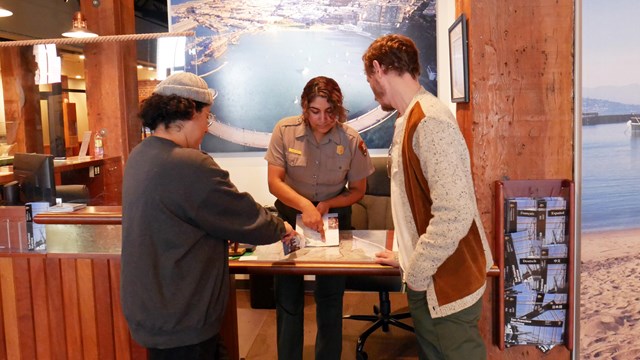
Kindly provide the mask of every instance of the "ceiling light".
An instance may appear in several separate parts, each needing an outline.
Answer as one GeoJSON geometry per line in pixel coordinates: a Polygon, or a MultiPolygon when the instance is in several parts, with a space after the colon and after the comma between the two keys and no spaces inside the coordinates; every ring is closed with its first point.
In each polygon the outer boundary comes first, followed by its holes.
{"type": "Polygon", "coordinates": [[[76,11],[74,15],[72,23],[73,24],[72,29],[62,34],[62,36],[74,38],[80,38],[97,37],[98,35],[92,32],[87,29],[86,19],[80,11],[76,11]]]}
{"type": "Polygon", "coordinates": [[[13,15],[14,14],[10,11],[6,9],[1,6],[0,7],[0,17],[8,17],[13,15]]]}

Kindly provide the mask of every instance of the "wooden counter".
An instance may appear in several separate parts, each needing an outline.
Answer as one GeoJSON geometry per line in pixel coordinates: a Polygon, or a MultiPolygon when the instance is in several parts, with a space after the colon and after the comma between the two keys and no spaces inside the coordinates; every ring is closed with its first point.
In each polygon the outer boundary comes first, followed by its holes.
{"type": "MultiPolygon", "coordinates": [[[[131,338],[120,304],[121,207],[89,207],[72,213],[42,213],[35,216],[35,222],[47,224],[47,252],[0,250],[0,340],[0,359],[113,359],[117,358],[146,359],[146,351],[131,338]]],[[[399,270],[367,260],[345,261],[299,261],[264,257],[249,261],[230,260],[230,273],[271,273],[378,275],[397,275],[399,270]]],[[[232,274],[229,301],[221,332],[232,359],[239,358],[235,282],[232,274]]],[[[497,268],[488,275],[500,274],[497,268]]],[[[490,339],[492,334],[484,334],[485,339],[490,339]]]]}
{"type": "MultiPolygon", "coordinates": [[[[121,224],[115,224],[112,217],[120,211],[104,211],[91,207],[79,218],[82,223],[89,217],[88,224],[48,224],[46,228],[47,238],[47,251],[16,251],[0,250],[0,359],[146,359],[146,350],[132,339],[120,303],[120,280],[121,224]],[[101,219],[101,225],[90,225],[95,220],[91,216],[101,219]]],[[[235,289],[235,279],[231,275],[229,300],[221,332],[232,359],[239,359],[235,289]]],[[[41,215],[39,219],[52,221],[50,213],[41,215]]]]}
{"type": "MultiPolygon", "coordinates": [[[[267,259],[262,258],[249,261],[230,260],[229,264],[231,273],[238,274],[285,274],[326,275],[334,274],[347,275],[375,275],[394,276],[399,274],[398,269],[376,264],[371,261],[348,262],[324,261],[303,261],[287,260],[275,258],[267,259]]],[[[117,225],[121,224],[122,215],[120,206],[91,206],[74,212],[64,213],[42,213],[35,216],[34,221],[41,224],[76,225],[117,225]]],[[[120,253],[120,247],[106,248],[103,242],[107,240],[103,236],[89,237],[80,240],[84,243],[84,252],[89,251],[93,253],[99,252],[120,253]],[[95,246],[95,250],[90,249],[95,246]]],[[[48,243],[48,252],[59,252],[58,243],[50,239],[48,243]]],[[[498,267],[494,265],[489,272],[487,276],[494,277],[500,274],[498,267]]],[[[393,233],[389,231],[386,241],[386,247],[391,249],[393,233]]],[[[347,232],[341,237],[341,241],[349,241],[351,233],[347,232]]],[[[65,251],[77,252],[81,249],[70,249],[65,251]]],[[[52,238],[60,238],[63,234],[56,234],[52,238]]],[[[50,231],[59,227],[49,227],[50,231]]]]}

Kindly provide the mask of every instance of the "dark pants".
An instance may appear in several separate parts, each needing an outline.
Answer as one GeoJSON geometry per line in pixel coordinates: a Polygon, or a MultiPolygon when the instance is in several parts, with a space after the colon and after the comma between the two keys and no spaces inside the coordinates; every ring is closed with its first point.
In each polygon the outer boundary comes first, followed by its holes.
{"type": "Polygon", "coordinates": [[[219,335],[216,336],[197,344],[165,349],[148,348],[148,359],[151,360],[225,360],[229,359],[226,349],[219,335]]]}
{"type": "MultiPolygon", "coordinates": [[[[275,275],[275,284],[277,326],[278,360],[301,360],[303,356],[304,332],[304,276],[292,275],[275,275]]],[[[342,332],[343,298],[345,286],[345,278],[341,276],[316,276],[314,296],[316,304],[316,312],[317,334],[315,344],[315,358],[319,360],[331,360],[340,359],[342,348],[342,332]]],[[[351,207],[331,209],[330,213],[338,213],[339,230],[351,230],[351,207]]],[[[294,226],[298,211],[285,205],[277,200],[275,205],[279,212],[279,216],[294,226]]]]}
{"type": "MultiPolygon", "coordinates": [[[[303,356],[304,332],[304,276],[292,275],[276,275],[275,282],[277,325],[278,359],[285,360],[301,360],[303,356]]],[[[345,279],[341,276],[316,276],[314,297],[316,304],[316,314],[317,332],[315,344],[316,359],[340,359],[342,347],[342,331],[343,297],[345,285],[345,279]]]]}
{"type": "Polygon", "coordinates": [[[453,314],[438,318],[432,318],[430,314],[425,291],[414,291],[408,288],[407,297],[419,346],[419,360],[469,359],[480,360],[487,358],[486,348],[479,331],[478,324],[482,311],[482,298],[469,307],[453,314]]]}

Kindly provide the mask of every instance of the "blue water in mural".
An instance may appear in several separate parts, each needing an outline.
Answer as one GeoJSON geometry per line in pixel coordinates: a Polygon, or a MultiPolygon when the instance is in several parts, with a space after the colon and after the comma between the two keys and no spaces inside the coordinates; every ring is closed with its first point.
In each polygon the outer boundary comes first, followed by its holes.
{"type": "Polygon", "coordinates": [[[640,136],[631,136],[625,123],[588,126],[583,126],[582,193],[582,231],[627,229],[632,228],[640,228],[640,136]]]}
{"type": "MultiPolygon", "coordinates": [[[[219,58],[205,63],[198,69],[198,73],[203,74],[221,65],[221,70],[204,78],[211,86],[221,91],[214,105],[214,110],[219,120],[239,127],[269,132],[281,117],[301,114],[299,97],[306,82],[314,76],[325,75],[334,78],[342,88],[347,109],[351,118],[373,109],[377,104],[365,78],[361,57],[372,39],[368,37],[352,33],[335,31],[281,30],[258,32],[241,36],[237,44],[232,46],[219,58]]],[[[209,31],[199,27],[198,32],[209,31]]]]}

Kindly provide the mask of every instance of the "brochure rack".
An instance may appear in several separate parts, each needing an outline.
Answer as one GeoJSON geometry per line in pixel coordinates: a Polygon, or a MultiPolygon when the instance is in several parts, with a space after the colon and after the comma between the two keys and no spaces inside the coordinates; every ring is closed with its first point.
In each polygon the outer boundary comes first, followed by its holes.
{"type": "MultiPolygon", "coordinates": [[[[498,346],[502,351],[506,347],[522,344],[547,346],[556,339],[570,350],[573,350],[574,310],[574,260],[575,238],[574,234],[575,204],[574,183],[569,180],[548,180],[519,180],[499,181],[495,183],[495,228],[496,261],[500,269],[497,298],[498,302],[498,346]],[[517,235],[514,222],[517,204],[512,200],[507,204],[506,200],[515,198],[527,200],[532,198],[535,204],[533,215],[520,211],[521,216],[533,216],[530,227],[535,229],[532,239],[514,239],[517,235]],[[566,206],[565,210],[553,212],[546,209],[546,205],[557,199],[566,206]],[[557,234],[561,226],[563,234],[557,234]],[[548,218],[553,224],[545,223],[548,218]],[[563,218],[554,217],[559,213],[563,218]],[[551,254],[557,250],[559,255],[551,254]],[[553,230],[548,226],[557,226],[553,230]],[[524,254],[523,247],[527,250],[524,254]]],[[[526,223],[527,218],[518,218],[526,223]]]]}

